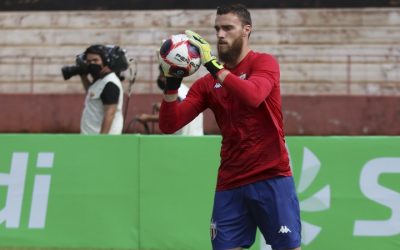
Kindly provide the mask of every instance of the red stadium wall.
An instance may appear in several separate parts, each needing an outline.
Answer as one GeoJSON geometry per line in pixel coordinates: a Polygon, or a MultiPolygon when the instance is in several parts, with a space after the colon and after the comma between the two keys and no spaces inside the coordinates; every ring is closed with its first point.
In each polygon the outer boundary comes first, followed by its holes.
{"type": "Polygon", "coordinates": [[[400,98],[393,96],[320,96],[287,96],[283,97],[283,107],[285,128],[287,135],[400,135],[400,98]]]}
{"type": "MultiPolygon", "coordinates": [[[[283,96],[283,110],[286,135],[400,135],[400,98],[387,96],[283,96]]],[[[0,132],[5,133],[79,133],[79,123],[84,100],[84,94],[0,94],[0,101],[2,109],[0,113],[0,132]]],[[[127,133],[145,133],[143,126],[136,122],[131,122],[137,114],[152,112],[152,104],[161,100],[161,96],[156,94],[131,95],[127,114],[126,125],[130,124],[127,133]]],[[[219,130],[211,111],[207,110],[205,114],[205,121],[204,126],[206,134],[218,134],[219,130]]],[[[150,124],[149,128],[154,133],[159,133],[158,124],[150,124]]]]}

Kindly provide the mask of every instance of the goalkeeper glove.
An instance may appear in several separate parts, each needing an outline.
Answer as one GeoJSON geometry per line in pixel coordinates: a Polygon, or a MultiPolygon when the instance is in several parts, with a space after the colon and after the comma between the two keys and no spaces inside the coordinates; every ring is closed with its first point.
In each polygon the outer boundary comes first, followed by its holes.
{"type": "Polygon", "coordinates": [[[157,51],[157,55],[160,67],[161,67],[162,72],[165,77],[165,84],[163,90],[164,94],[177,94],[183,78],[178,78],[173,76],[168,73],[168,69],[164,69],[162,61],[163,60],[159,52],[160,51],[157,51]]]}
{"type": "Polygon", "coordinates": [[[164,94],[178,94],[178,90],[180,87],[182,80],[182,78],[168,77],[166,77],[166,83],[164,89],[164,94]]]}
{"type": "Polygon", "coordinates": [[[186,30],[185,33],[188,37],[190,43],[198,48],[200,52],[201,56],[201,61],[202,63],[211,74],[215,77],[216,77],[218,72],[224,68],[222,64],[218,62],[216,57],[212,54],[210,44],[206,41],[198,34],[190,30],[186,30]]]}

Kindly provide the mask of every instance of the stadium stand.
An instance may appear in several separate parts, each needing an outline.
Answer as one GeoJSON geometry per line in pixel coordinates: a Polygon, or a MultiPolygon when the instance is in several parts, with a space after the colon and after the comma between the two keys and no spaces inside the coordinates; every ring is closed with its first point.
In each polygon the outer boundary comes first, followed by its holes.
{"type": "MultiPolygon", "coordinates": [[[[398,45],[400,38],[400,9],[395,8],[365,9],[253,9],[254,29],[251,40],[254,49],[271,53],[278,57],[282,66],[282,86],[284,94],[333,94],[400,95],[400,49],[398,45]]],[[[0,54],[0,92],[5,93],[78,93],[82,91],[78,78],[65,81],[61,78],[60,69],[63,65],[74,63],[74,56],[82,52],[84,48],[93,43],[109,43],[118,44],[128,50],[129,54],[137,59],[139,66],[139,71],[134,93],[158,93],[154,81],[157,67],[154,55],[162,39],[188,28],[198,31],[211,41],[216,41],[212,30],[214,10],[179,10],[169,11],[117,11],[9,12],[0,12],[0,43],[2,47],[0,54]]]]}
{"type": "MultiPolygon", "coordinates": [[[[255,50],[271,53],[277,56],[281,64],[281,79],[285,119],[289,121],[287,125],[287,134],[329,135],[334,134],[398,134],[400,128],[379,126],[375,124],[398,124],[397,108],[400,91],[400,8],[387,8],[346,8],[252,9],[254,28],[251,41],[255,50]],[[317,105],[323,110],[332,110],[330,105],[335,103],[348,108],[329,117],[321,117],[313,108],[317,105]],[[379,107],[386,107],[383,113],[379,107]]],[[[182,9],[178,10],[167,10],[81,11],[0,11],[0,83],[0,99],[5,106],[0,125],[0,132],[31,132],[74,133],[79,131],[79,118],[83,97],[83,90],[77,77],[64,81],[61,75],[61,66],[74,64],[75,56],[92,43],[111,43],[120,45],[128,50],[128,54],[136,59],[139,67],[136,81],[133,88],[134,102],[130,103],[128,115],[129,119],[138,113],[148,113],[151,103],[160,99],[160,92],[155,83],[157,67],[154,51],[159,47],[161,40],[175,33],[180,33],[189,28],[198,31],[213,43],[216,38],[212,29],[215,11],[208,9],[199,10],[182,9]],[[33,101],[42,106],[31,109],[33,101]],[[52,106],[46,104],[46,100],[52,100],[52,106]],[[48,113],[39,120],[34,118],[48,113]],[[72,112],[59,112],[66,109],[72,112]]],[[[205,133],[219,133],[211,115],[206,113],[205,133]]],[[[205,72],[201,70],[189,78],[187,82],[205,72]]],[[[123,87],[128,88],[126,81],[123,87]]]]}

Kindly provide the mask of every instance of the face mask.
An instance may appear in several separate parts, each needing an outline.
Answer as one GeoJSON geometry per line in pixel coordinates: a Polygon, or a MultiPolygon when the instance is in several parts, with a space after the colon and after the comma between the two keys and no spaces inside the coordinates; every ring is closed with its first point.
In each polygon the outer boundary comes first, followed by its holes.
{"type": "Polygon", "coordinates": [[[101,76],[100,73],[102,70],[102,66],[98,64],[89,64],[88,67],[88,71],[91,75],[93,78],[97,79],[101,76]]]}
{"type": "Polygon", "coordinates": [[[162,90],[164,90],[165,85],[165,81],[161,80],[162,79],[157,79],[157,83],[158,87],[162,90]]]}

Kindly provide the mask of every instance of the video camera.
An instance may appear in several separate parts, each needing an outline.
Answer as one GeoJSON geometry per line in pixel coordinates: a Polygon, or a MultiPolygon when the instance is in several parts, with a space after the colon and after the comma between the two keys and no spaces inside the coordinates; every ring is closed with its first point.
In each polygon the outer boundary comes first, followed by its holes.
{"type": "Polygon", "coordinates": [[[76,65],[72,66],[65,66],[61,69],[64,80],[67,80],[71,78],[72,76],[86,74],[88,73],[87,66],[89,65],[85,62],[84,55],[85,54],[80,54],[76,56],[76,60],[75,61],[76,65]]]}
{"type": "MultiPolygon", "coordinates": [[[[94,47],[100,51],[101,51],[101,56],[103,59],[103,63],[108,66],[111,70],[119,75],[119,73],[129,68],[129,64],[128,59],[126,54],[126,50],[123,49],[118,46],[114,45],[93,45],[88,48],[94,47]]],[[[61,68],[62,73],[64,80],[69,80],[72,76],[86,74],[88,73],[88,65],[86,61],[86,53],[83,53],[76,56],[75,65],[71,66],[65,66],[61,68]]]]}

